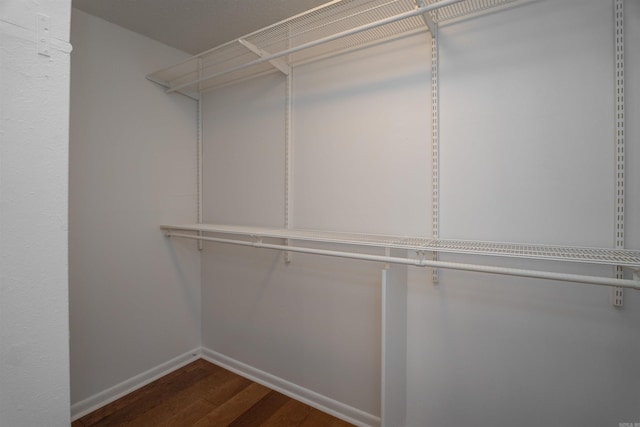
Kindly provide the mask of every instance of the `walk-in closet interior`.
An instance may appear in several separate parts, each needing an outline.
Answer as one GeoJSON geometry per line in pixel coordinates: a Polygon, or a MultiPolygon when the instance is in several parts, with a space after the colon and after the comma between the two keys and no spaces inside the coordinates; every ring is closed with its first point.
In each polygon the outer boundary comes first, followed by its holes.
{"type": "MultiPolygon", "coordinates": [[[[640,192],[633,166],[640,150],[633,109],[636,101],[638,57],[631,47],[638,38],[638,1],[483,1],[345,0],[317,6],[189,55],[74,9],[72,23],[71,208],[71,339],[72,405],[79,413],[195,357],[202,357],[268,384],[360,425],[497,425],[514,422],[535,425],[606,425],[638,418],[638,372],[632,367],[640,352],[637,330],[640,253],[640,192]]],[[[233,19],[251,18],[255,12],[248,8],[233,19]]]]}
{"type": "Polygon", "coordinates": [[[196,359],[203,358],[359,426],[614,426],[640,422],[640,175],[636,170],[640,149],[640,0],[392,0],[146,1],[74,0],[71,18],[69,164],[69,298],[71,419],[75,419],[196,359]]]}

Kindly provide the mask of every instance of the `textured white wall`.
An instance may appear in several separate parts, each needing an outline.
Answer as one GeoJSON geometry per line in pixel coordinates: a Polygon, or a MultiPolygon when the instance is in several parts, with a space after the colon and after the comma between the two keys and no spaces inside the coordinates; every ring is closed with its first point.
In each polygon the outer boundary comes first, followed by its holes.
{"type": "MultiPolygon", "coordinates": [[[[510,9],[444,26],[441,30],[442,237],[602,246],[613,245],[614,136],[613,117],[613,1],[527,1],[510,9]]],[[[628,291],[623,311],[610,307],[608,288],[443,271],[439,286],[432,286],[427,270],[410,269],[408,324],[408,426],[580,425],[597,426],[640,421],[637,404],[640,375],[633,365],[640,355],[637,327],[640,316],[640,295],[628,291]]],[[[297,68],[294,73],[294,138],[295,142],[294,225],[306,228],[425,235],[430,232],[429,85],[429,41],[416,37],[297,68]]],[[[203,257],[203,345],[373,414],[378,413],[378,265],[295,255],[288,268],[277,254],[208,244],[203,257]]],[[[210,93],[205,100],[205,221],[280,226],[283,218],[283,78],[276,76],[210,93]]],[[[638,125],[629,120],[638,105],[637,56],[628,55],[628,166],[638,155],[638,125]]],[[[638,2],[628,2],[628,53],[638,44],[638,2]]],[[[549,263],[544,269],[609,275],[611,269],[549,263]]],[[[627,189],[628,213],[640,210],[640,193],[631,170],[627,189]]],[[[629,216],[628,248],[640,246],[637,217],[629,216]]],[[[501,260],[507,266],[533,267],[530,262],[501,260]]]]}
{"type": "Polygon", "coordinates": [[[0,5],[0,145],[0,341],[0,426],[69,426],[69,386],[67,246],[67,193],[69,82],[69,35],[70,1],[32,2],[9,0],[0,5]],[[50,19],[50,33],[49,58],[36,53],[36,16],[45,13],[50,19]]]}
{"type": "Polygon", "coordinates": [[[196,102],[181,96],[167,96],[161,87],[144,79],[147,73],[179,61],[187,55],[181,52],[81,12],[73,10],[72,35],[74,50],[72,54],[70,168],[70,273],[71,369],[72,403],[77,403],[198,347],[200,343],[200,311],[199,256],[192,244],[180,240],[168,241],[157,227],[162,223],[194,222],[196,218],[196,102]]]}

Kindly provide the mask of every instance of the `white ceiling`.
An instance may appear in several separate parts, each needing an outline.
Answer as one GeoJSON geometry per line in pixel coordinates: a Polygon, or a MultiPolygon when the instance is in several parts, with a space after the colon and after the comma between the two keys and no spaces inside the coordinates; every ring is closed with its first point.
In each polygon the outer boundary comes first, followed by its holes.
{"type": "Polygon", "coordinates": [[[196,54],[307,10],[328,2],[328,0],[72,0],[73,7],[133,31],[192,54],[196,54]]]}

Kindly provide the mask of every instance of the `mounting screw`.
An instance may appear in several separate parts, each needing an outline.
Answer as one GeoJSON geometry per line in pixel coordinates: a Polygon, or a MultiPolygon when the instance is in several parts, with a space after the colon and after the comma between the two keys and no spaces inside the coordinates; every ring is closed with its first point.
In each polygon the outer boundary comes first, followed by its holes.
{"type": "Polygon", "coordinates": [[[49,22],[50,18],[49,16],[40,13],[37,17],[37,54],[44,56],[50,56],[49,42],[50,34],[49,30],[50,28],[49,22]]]}

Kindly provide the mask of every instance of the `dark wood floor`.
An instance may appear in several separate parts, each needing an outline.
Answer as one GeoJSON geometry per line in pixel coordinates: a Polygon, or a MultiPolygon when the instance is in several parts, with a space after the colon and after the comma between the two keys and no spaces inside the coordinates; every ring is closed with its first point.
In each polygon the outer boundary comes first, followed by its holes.
{"type": "Polygon", "coordinates": [[[118,400],[87,415],[72,423],[72,427],[109,426],[167,427],[208,426],[221,426],[244,427],[254,426],[275,427],[346,427],[350,424],[237,375],[204,360],[200,359],[118,400]]]}

